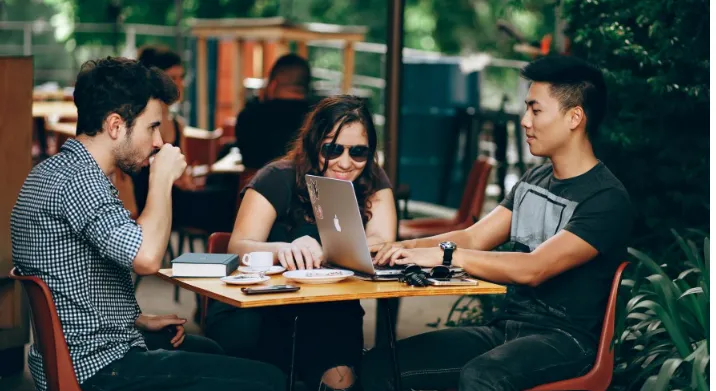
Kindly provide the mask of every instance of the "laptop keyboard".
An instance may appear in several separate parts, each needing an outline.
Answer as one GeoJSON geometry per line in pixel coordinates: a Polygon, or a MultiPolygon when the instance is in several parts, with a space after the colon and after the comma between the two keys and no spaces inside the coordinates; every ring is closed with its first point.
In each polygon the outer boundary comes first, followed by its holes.
{"type": "Polygon", "coordinates": [[[403,265],[375,265],[374,263],[374,268],[377,270],[401,270],[405,268],[405,266],[403,265]]]}

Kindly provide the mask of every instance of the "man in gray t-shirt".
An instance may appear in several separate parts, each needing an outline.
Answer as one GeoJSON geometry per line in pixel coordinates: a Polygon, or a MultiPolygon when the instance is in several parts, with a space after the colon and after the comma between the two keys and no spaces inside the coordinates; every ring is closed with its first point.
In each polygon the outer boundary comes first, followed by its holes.
{"type": "MultiPolygon", "coordinates": [[[[373,247],[377,263],[435,265],[452,263],[480,279],[508,285],[505,303],[497,317],[486,326],[453,328],[427,333],[398,342],[402,386],[407,389],[521,390],[582,375],[593,365],[611,283],[619,263],[626,255],[626,247],[632,224],[632,214],[629,196],[621,183],[594,154],[590,140],[602,121],[606,105],[606,87],[601,71],[573,57],[554,56],[536,60],[523,69],[522,75],[531,82],[522,123],[532,155],[549,158],[549,162],[527,172],[498,207],[470,228],[433,237],[373,247]],[[489,251],[504,243],[512,243],[512,250],[505,252],[489,251]]],[[[363,385],[370,390],[391,390],[392,368],[386,351],[377,349],[368,353],[364,362],[363,385]]]]}

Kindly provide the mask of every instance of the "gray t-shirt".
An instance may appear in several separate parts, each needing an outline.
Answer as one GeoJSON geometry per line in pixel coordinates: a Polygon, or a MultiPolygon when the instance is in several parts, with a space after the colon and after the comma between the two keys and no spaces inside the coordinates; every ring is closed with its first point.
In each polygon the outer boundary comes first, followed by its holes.
{"type": "Polygon", "coordinates": [[[633,218],[629,196],[622,184],[603,163],[599,163],[585,174],[562,180],[554,178],[552,163],[544,164],[528,171],[519,181],[501,204],[513,211],[510,238],[514,251],[530,252],[563,229],[569,231],[582,239],[599,251],[598,256],[582,265],[567,271],[533,288],[528,286],[510,286],[499,318],[527,321],[561,329],[581,339],[597,343],[614,274],[620,262],[625,260],[627,241],[632,228],[633,218]]]}

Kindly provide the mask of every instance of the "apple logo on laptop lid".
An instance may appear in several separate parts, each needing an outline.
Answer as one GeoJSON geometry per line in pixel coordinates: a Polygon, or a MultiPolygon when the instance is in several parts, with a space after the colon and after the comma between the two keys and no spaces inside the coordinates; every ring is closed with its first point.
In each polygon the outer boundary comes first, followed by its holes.
{"type": "Polygon", "coordinates": [[[334,215],[334,219],[333,220],[335,228],[338,232],[341,232],[341,228],[339,220],[337,216],[338,215],[334,215]]]}

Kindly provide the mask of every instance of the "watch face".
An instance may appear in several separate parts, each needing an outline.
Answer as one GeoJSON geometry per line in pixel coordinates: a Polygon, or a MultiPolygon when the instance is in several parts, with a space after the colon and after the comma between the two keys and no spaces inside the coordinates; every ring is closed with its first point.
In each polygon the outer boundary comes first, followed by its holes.
{"type": "Polygon", "coordinates": [[[440,243],[440,247],[444,250],[455,250],[456,248],[456,243],[447,241],[445,242],[440,243]]]}

